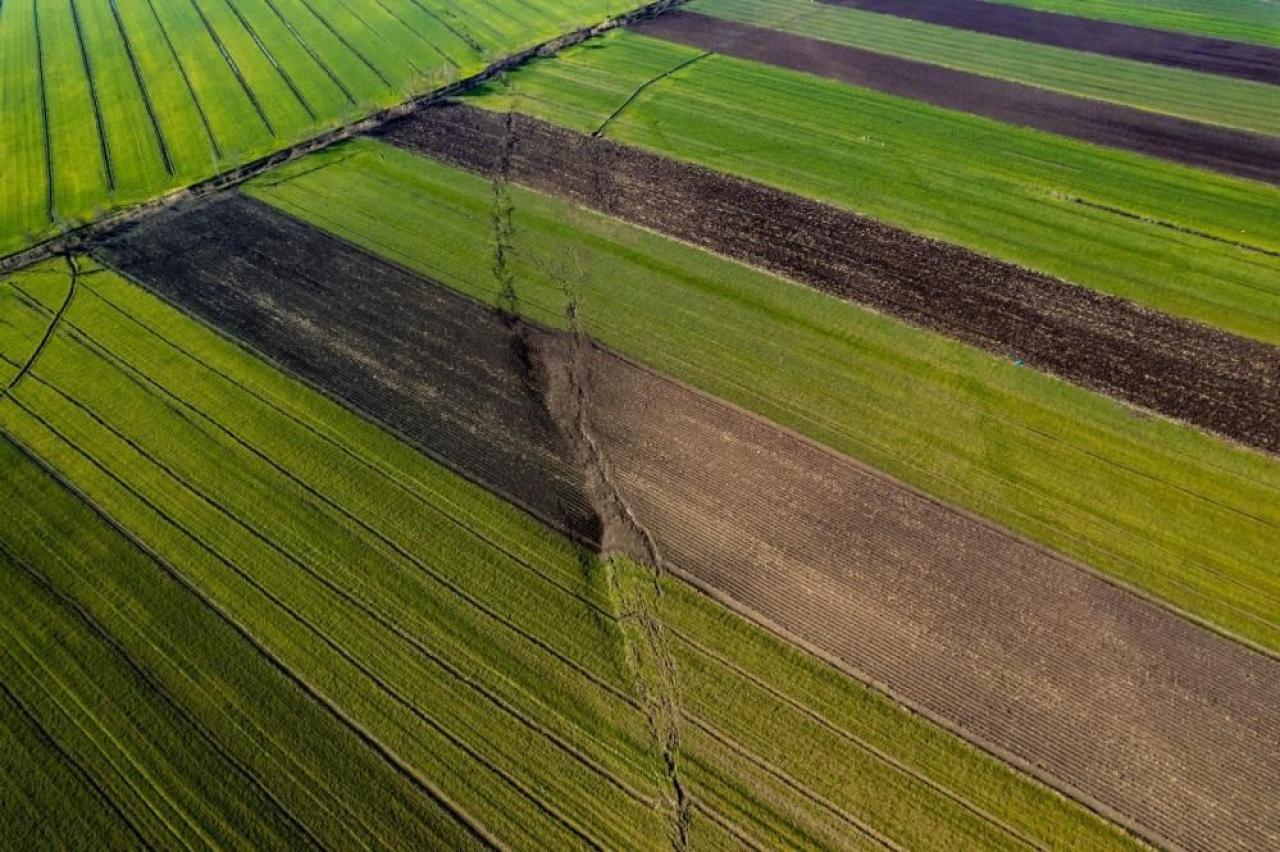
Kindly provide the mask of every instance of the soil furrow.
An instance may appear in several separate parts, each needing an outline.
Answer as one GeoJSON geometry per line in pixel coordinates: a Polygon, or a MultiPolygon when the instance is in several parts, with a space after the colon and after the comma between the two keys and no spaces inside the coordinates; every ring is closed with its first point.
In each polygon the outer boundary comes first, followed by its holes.
{"type": "MultiPolygon", "coordinates": [[[[1268,452],[1280,452],[1280,349],[1153,310],[773,188],[517,115],[510,167],[512,180],[798,281],[1142,407],[1268,452]]],[[[490,173],[505,117],[454,103],[429,109],[389,125],[382,131],[388,141],[482,174],[490,173]]]]}
{"type": "Polygon", "coordinates": [[[237,20],[249,35],[261,54],[276,71],[295,99],[313,121],[318,121],[318,116],[285,68],[281,65],[270,49],[262,40],[256,30],[242,13],[234,0],[226,0],[227,6],[237,20]]]}
{"type": "Polygon", "coordinates": [[[308,0],[300,0],[317,21],[339,41],[371,72],[388,87],[392,87],[392,83],[378,68],[325,18],[318,12],[308,0]]]}
{"type": "Polygon", "coordinates": [[[975,0],[819,0],[832,5],[844,6],[966,30],[1150,63],[1280,85],[1280,49],[1228,40],[1116,23],[975,0]]]}
{"type": "Polygon", "coordinates": [[[207,17],[198,0],[190,0],[192,6],[200,19],[205,30],[213,41],[219,52],[237,80],[242,90],[246,95],[263,125],[273,138],[277,135],[274,127],[265,112],[262,105],[224,43],[207,17]]]}
{"type": "Polygon", "coordinates": [[[69,0],[73,23],[79,46],[84,71],[89,90],[93,110],[106,183],[108,191],[115,191],[115,176],[95,80],[92,69],[92,64],[84,37],[76,0],[69,0]]]}
{"type": "Polygon", "coordinates": [[[184,85],[198,114],[209,141],[216,161],[221,161],[224,156],[203,105],[196,93],[188,72],[177,51],[168,30],[155,7],[155,0],[146,0],[149,9],[164,40],[171,57],[183,81],[184,85]]]}
{"type": "Polygon", "coordinates": [[[43,43],[40,27],[39,12],[40,0],[32,0],[34,35],[35,39],[41,113],[46,197],[46,217],[51,222],[56,221],[54,173],[48,98],[48,83],[45,67],[43,43]]]}
{"type": "Polygon", "coordinates": [[[135,839],[142,849],[155,849],[154,845],[148,841],[91,773],[68,751],[55,739],[21,698],[14,693],[4,681],[0,679],[0,699],[7,701],[31,727],[41,741],[45,742],[86,786],[94,797],[107,807],[135,839]]]}
{"type": "Polygon", "coordinates": [[[1051,90],[719,18],[676,10],[631,28],[639,33],[720,54],[771,64],[963,112],[1196,167],[1273,184],[1280,184],[1280,138],[1222,127],[1051,90]]]}
{"type": "Polygon", "coordinates": [[[267,6],[298,43],[317,65],[342,93],[349,105],[356,106],[358,101],[342,80],[324,60],[303,35],[299,32],[291,19],[281,13],[274,0],[265,0],[267,6]]]}
{"type": "Polygon", "coordinates": [[[109,0],[109,5],[126,53],[138,91],[148,116],[152,131],[166,171],[171,176],[175,174],[175,169],[167,142],[142,72],[138,64],[133,46],[117,6],[116,0],[109,0]]]}

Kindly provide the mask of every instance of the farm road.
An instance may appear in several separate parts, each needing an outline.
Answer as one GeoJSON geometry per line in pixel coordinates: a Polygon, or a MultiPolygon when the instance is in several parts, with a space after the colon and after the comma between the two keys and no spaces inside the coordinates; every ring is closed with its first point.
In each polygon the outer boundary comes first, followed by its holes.
{"type": "Polygon", "coordinates": [[[1077,565],[757,418],[646,370],[577,337],[566,353],[567,337],[504,316],[246,199],[232,196],[156,218],[112,240],[97,255],[373,418],[429,444],[450,466],[534,507],[550,507],[578,494],[589,472],[569,469],[575,430],[588,429],[620,498],[666,566],[978,742],[1015,759],[1050,783],[1122,816],[1161,843],[1186,847],[1264,848],[1280,842],[1274,794],[1280,783],[1280,663],[1186,621],[1077,565]],[[571,370],[583,423],[556,422],[545,397],[571,370]]]}
{"type": "MultiPolygon", "coordinates": [[[[1280,452],[1280,349],[1199,325],[777,189],[518,115],[513,117],[514,144],[508,162],[512,180],[781,275],[1054,374],[1067,380],[1262,449],[1280,452]]],[[[386,126],[384,139],[484,175],[491,172],[507,129],[504,116],[461,105],[445,105],[386,126]]]]}
{"type": "Polygon", "coordinates": [[[1280,49],[1265,46],[1104,21],[974,0],[819,0],[830,5],[843,6],[972,31],[1133,60],[1280,85],[1280,49]]]}
{"type": "Polygon", "coordinates": [[[695,13],[674,11],[631,28],[638,33],[706,50],[820,76],[946,108],[1085,141],[1262,182],[1280,184],[1280,138],[1216,126],[1121,105],[1047,90],[1037,87],[695,13]]]}

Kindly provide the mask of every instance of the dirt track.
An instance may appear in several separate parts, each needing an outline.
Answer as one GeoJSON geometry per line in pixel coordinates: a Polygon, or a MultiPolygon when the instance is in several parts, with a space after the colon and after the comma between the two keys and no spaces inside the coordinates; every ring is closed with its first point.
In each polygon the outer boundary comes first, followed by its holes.
{"type": "Polygon", "coordinates": [[[972,0],[819,0],[830,5],[844,6],[978,32],[1140,61],[1280,85],[1280,49],[1189,34],[1147,28],[972,0]]]}
{"type": "Polygon", "coordinates": [[[507,319],[440,286],[412,276],[246,198],[228,197],[141,225],[98,252],[171,300],[288,367],[355,408],[413,438],[454,468],[534,508],[557,525],[591,531],[679,572],[801,639],[962,733],[1012,755],[1051,782],[1117,811],[1162,842],[1193,847],[1260,848],[1280,844],[1280,811],[1274,807],[1280,771],[1280,664],[1178,618],[1068,562],[842,457],[577,339],[507,319]],[[583,466],[605,464],[613,518],[592,519],[600,504],[600,472],[583,466]],[[585,429],[599,458],[585,462],[574,449],[585,429]],[[619,534],[609,528],[624,514],[639,524],[619,534]],[[564,397],[576,398],[574,417],[565,417],[564,397]]]}
{"type": "Polygon", "coordinates": [[[694,13],[674,11],[632,28],[637,32],[705,50],[817,75],[942,107],[1240,177],[1280,185],[1280,138],[1235,130],[1052,91],[1031,86],[694,13]]]}
{"type": "MultiPolygon", "coordinates": [[[[791,194],[517,115],[509,169],[513,180],[788,277],[1062,377],[1066,379],[1267,451],[1280,451],[1280,350],[1151,310],[791,194]]],[[[460,105],[445,105],[388,126],[384,136],[394,143],[486,175],[494,167],[505,130],[505,117],[460,105]]]]}
{"type": "Polygon", "coordinates": [[[545,412],[540,391],[528,384],[529,367],[511,323],[451,291],[425,283],[247,197],[226,195],[137,224],[94,251],[99,258],[143,282],[190,313],[240,339],[281,366],[396,431],[423,450],[488,485],[552,523],[593,541],[599,535],[595,517],[552,421],[545,412]]]}

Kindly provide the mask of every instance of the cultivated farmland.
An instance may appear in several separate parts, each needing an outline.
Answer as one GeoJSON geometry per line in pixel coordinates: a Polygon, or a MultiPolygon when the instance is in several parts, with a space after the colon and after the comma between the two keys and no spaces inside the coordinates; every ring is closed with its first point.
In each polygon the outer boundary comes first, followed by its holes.
{"type": "Polygon", "coordinates": [[[452,0],[175,0],[74,0],[68,3],[15,0],[0,5],[0,152],[0,255],[8,254],[64,230],[234,168],[420,94],[477,73],[506,56],[630,10],[617,0],[460,4],[452,0]]]}
{"type": "MultiPolygon", "coordinates": [[[[413,831],[536,845],[584,840],[637,847],[666,844],[671,829],[719,840],[858,846],[868,836],[916,846],[1007,845],[1028,834],[1049,843],[1086,846],[1123,840],[1096,819],[931,726],[685,590],[673,589],[654,604],[648,571],[621,559],[605,563],[110,273],[82,260],[76,295],[39,363],[0,407],[5,431],[7,510],[6,567],[40,599],[121,674],[136,703],[198,727],[229,768],[255,778],[262,813],[281,813],[280,832],[306,830],[326,845],[369,830],[406,800],[416,824],[380,829],[388,843],[408,843],[413,831]],[[664,725],[650,688],[720,698],[681,706],[681,769],[696,803],[681,811],[651,740],[664,725]],[[846,780],[837,785],[821,765],[774,752],[793,735],[767,735],[745,722],[757,711],[815,741],[846,780]],[[86,542],[124,552],[92,584],[73,567],[86,542]],[[663,643],[618,621],[619,607],[653,606],[663,643]],[[375,783],[379,809],[349,821],[325,815],[375,783]],[[684,659],[675,686],[647,683],[658,652],[684,659]],[[323,787],[300,786],[296,766],[316,761],[323,787]],[[317,721],[278,727],[270,713],[306,713],[317,721]],[[187,642],[164,628],[173,619],[207,640],[187,642]],[[210,682],[226,652],[247,660],[210,682]],[[272,735],[271,750],[252,749],[254,728],[272,735]],[[237,477],[214,461],[234,452],[237,477]],[[281,704],[258,706],[261,691],[281,704]]],[[[105,806],[125,812],[130,826],[156,843],[188,831],[242,830],[226,806],[193,790],[217,793],[224,781],[186,749],[159,750],[93,709],[80,719],[124,751],[117,757],[62,733],[71,707],[92,708],[94,683],[17,678],[4,680],[33,725],[62,742],[71,762],[96,777],[125,761],[154,780],[162,755],[193,763],[163,771],[189,774],[193,798],[166,803],[177,824],[146,805],[169,785],[97,791],[105,806]]],[[[30,311],[47,316],[69,281],[52,266],[9,282],[30,311]]],[[[46,622],[33,617],[7,623],[6,663],[14,673],[55,662],[18,654],[45,635],[46,622]]]]}
{"type": "MultiPolygon", "coordinates": [[[[583,470],[581,493],[550,489],[534,510],[552,525],[694,581],[769,620],[911,703],[1115,808],[1180,839],[1212,834],[1212,813],[1230,796],[1243,823],[1263,826],[1269,795],[1249,807],[1239,802],[1280,782],[1248,744],[1271,735],[1266,708],[1280,702],[1268,660],[1125,593],[1081,569],[951,510],[743,413],[634,366],[580,337],[497,316],[485,306],[408,275],[248,200],[230,198],[142,225],[105,249],[110,261],[279,363],[325,365],[307,376],[317,385],[398,431],[413,430],[417,443],[466,475],[527,505],[530,481],[563,482],[565,468],[583,470]],[[550,427],[524,433],[492,430],[494,396],[548,403],[523,421],[550,427]],[[422,390],[450,418],[423,430],[395,401],[408,385],[422,390]],[[1210,659],[1212,669],[1242,672],[1240,688],[1170,677],[1193,661],[1210,659]],[[352,288],[310,285],[309,267],[371,284],[389,304],[378,304],[352,288]],[[348,379],[370,362],[382,365],[375,381],[353,386],[348,379]],[[1140,792],[1158,781],[1167,791],[1158,806],[1147,805],[1140,792]],[[475,447],[478,439],[497,460],[523,454],[528,465],[495,464],[475,447]],[[627,516],[607,507],[610,488],[625,496],[627,516]],[[454,352],[454,358],[407,358],[408,351],[454,352]],[[583,529],[583,503],[594,508],[598,529],[583,529]],[[364,316],[370,311],[383,318],[375,334],[364,316]],[[255,235],[255,251],[241,249],[245,233],[255,235]],[[1127,766],[1123,782],[1113,780],[1115,766],[1127,766]],[[1125,675],[1143,672],[1140,690],[1125,675]],[[1202,717],[1206,705],[1224,709],[1202,717]]],[[[588,299],[590,280],[566,283],[588,299]]]]}
{"type": "MultiPolygon", "coordinates": [[[[1024,7],[1019,2],[995,5],[987,0],[956,0],[947,3],[904,0],[819,0],[825,2],[937,23],[957,28],[1012,37],[1027,41],[1182,68],[1198,70],[1268,83],[1280,82],[1280,69],[1276,64],[1280,51],[1274,47],[1227,41],[1143,26],[1118,23],[1102,18],[1079,17],[1059,3],[1056,12],[1024,7]]],[[[1262,27],[1255,31],[1264,38],[1273,27],[1262,27]]],[[[1124,17],[1146,23],[1146,16],[1139,14],[1124,17]]]]}
{"type": "Polygon", "coordinates": [[[716,55],[624,32],[604,38],[607,48],[569,50],[556,59],[537,62],[479,100],[479,105],[517,111],[822,200],[1169,313],[1272,343],[1280,342],[1275,316],[1280,289],[1280,188],[1227,178],[935,108],[766,65],[716,55]],[[613,116],[637,86],[674,70],[613,116]],[[919,159],[890,155],[917,152],[919,159]]]}
{"type": "Polygon", "coordinates": [[[818,0],[477,0],[0,0],[0,721],[0,844],[17,848],[456,849],[1269,849],[1280,842],[1280,134],[1275,16],[1263,0],[818,0]]]}
{"type": "Polygon", "coordinates": [[[942,26],[852,8],[793,0],[696,0],[681,7],[690,12],[709,15],[942,66],[1189,119],[1275,135],[1280,129],[1280,95],[1274,86],[1254,82],[1075,51],[942,26]]]}
{"type": "MultiPolygon", "coordinates": [[[[735,403],[1142,587],[1221,627],[1274,648],[1280,645],[1271,604],[1276,579],[1266,555],[1280,517],[1280,472],[1269,458],[1241,451],[1170,422],[1140,418],[1121,405],[951,342],[599,215],[514,187],[520,311],[533,320],[562,327],[564,295],[553,264],[578,251],[595,285],[578,300],[578,314],[590,335],[644,364],[735,403]]],[[[290,166],[250,187],[250,193],[368,250],[495,305],[502,295],[489,270],[491,183],[480,178],[376,143],[363,141],[290,166]],[[414,223],[434,222],[425,233],[414,223]]]]}

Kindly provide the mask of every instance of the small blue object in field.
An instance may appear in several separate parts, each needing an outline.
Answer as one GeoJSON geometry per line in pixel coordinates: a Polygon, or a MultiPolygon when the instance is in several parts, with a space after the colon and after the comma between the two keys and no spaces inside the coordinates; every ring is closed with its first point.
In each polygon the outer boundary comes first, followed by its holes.
{"type": "Polygon", "coordinates": [[[1014,366],[1022,366],[1024,362],[1022,358],[1018,358],[1013,361],[1014,366]]]}

